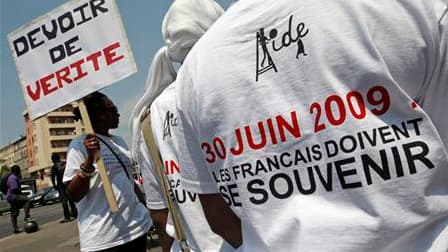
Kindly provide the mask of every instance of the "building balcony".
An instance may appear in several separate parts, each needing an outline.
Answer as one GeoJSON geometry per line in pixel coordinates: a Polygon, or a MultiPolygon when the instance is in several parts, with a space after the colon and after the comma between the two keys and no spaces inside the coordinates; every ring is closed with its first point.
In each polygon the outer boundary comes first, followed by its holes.
{"type": "Polygon", "coordinates": [[[68,117],[72,117],[74,116],[73,112],[69,111],[54,111],[50,113],[49,112],[48,116],[55,116],[68,117]]]}
{"type": "Polygon", "coordinates": [[[69,140],[71,141],[74,137],[75,139],[76,135],[50,135],[49,138],[50,141],[61,140],[69,140]]]}
{"type": "Polygon", "coordinates": [[[76,126],[76,124],[74,123],[49,123],[49,128],[75,128],[76,126]]]}
{"type": "Polygon", "coordinates": [[[66,152],[68,148],[68,146],[66,147],[51,147],[50,149],[51,153],[58,152],[66,152]]]}
{"type": "Polygon", "coordinates": [[[45,169],[45,167],[35,166],[31,166],[30,168],[29,166],[28,172],[31,173],[36,172],[40,170],[45,169]]]}

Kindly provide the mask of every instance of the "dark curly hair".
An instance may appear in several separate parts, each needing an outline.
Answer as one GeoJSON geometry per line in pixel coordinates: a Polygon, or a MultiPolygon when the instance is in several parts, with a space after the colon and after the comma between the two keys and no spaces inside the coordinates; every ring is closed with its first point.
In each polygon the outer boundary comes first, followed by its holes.
{"type": "Polygon", "coordinates": [[[11,168],[11,172],[15,174],[20,174],[21,170],[20,166],[16,165],[13,165],[11,168]]]}
{"type": "MultiPolygon", "coordinates": [[[[103,108],[103,103],[102,99],[107,96],[104,94],[100,92],[96,91],[84,97],[83,100],[85,104],[90,118],[92,118],[94,112],[99,111],[103,108]]],[[[75,115],[75,120],[81,120],[81,115],[80,111],[78,107],[75,107],[73,111],[74,117],[75,115]]]]}

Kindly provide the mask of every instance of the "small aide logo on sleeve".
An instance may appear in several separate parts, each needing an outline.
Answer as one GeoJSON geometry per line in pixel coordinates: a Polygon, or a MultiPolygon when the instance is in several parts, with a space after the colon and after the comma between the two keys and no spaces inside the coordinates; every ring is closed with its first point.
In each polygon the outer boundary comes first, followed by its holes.
{"type": "Polygon", "coordinates": [[[163,125],[163,138],[162,138],[164,141],[166,136],[170,137],[172,136],[171,131],[171,127],[175,127],[178,125],[177,122],[177,116],[176,118],[173,112],[167,111],[165,117],[163,125]]]}

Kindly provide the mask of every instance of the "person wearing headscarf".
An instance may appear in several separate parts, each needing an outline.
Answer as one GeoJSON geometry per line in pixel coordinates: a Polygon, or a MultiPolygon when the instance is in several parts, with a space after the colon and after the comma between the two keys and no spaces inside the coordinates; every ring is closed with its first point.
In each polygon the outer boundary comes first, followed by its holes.
{"type": "Polygon", "coordinates": [[[206,220],[197,195],[186,191],[178,184],[179,168],[177,158],[176,148],[173,144],[173,139],[181,133],[177,127],[175,108],[174,90],[176,74],[172,62],[182,63],[190,50],[199,39],[223,12],[222,8],[215,2],[211,0],[175,0],[164,17],[162,28],[162,32],[166,45],[158,50],[151,65],[146,86],[146,92],[138,101],[133,111],[132,139],[133,155],[138,161],[143,178],[143,184],[147,197],[147,205],[162,238],[162,246],[164,251],[178,251],[182,246],[177,239],[169,239],[175,236],[174,226],[168,214],[167,204],[164,200],[164,192],[154,169],[149,153],[148,148],[142,138],[141,125],[141,117],[150,110],[151,127],[165,167],[165,172],[170,188],[170,194],[175,202],[175,206],[180,216],[180,222],[186,237],[187,244],[191,251],[229,251],[233,250],[222,238],[212,232],[206,220]],[[163,234],[165,229],[169,236],[163,234]]]}

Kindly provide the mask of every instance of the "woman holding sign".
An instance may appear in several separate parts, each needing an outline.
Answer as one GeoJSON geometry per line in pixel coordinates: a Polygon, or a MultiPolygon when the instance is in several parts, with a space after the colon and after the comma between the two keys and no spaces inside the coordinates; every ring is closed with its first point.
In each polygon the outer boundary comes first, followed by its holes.
{"type": "MultiPolygon", "coordinates": [[[[82,135],[71,141],[67,154],[67,165],[63,181],[68,184],[68,192],[71,198],[76,202],[79,210],[78,223],[81,251],[146,251],[146,235],[151,225],[151,220],[145,207],[139,200],[134,191],[134,183],[132,177],[132,164],[127,146],[121,137],[110,134],[109,130],[117,128],[119,123],[119,114],[117,108],[107,96],[99,92],[94,92],[83,99],[85,103],[95,134],[82,135]],[[96,154],[101,154],[117,200],[118,212],[111,212],[105,194],[100,177],[96,171],[96,154]]],[[[74,114],[80,120],[79,109],[75,109],[74,114]]]]}

